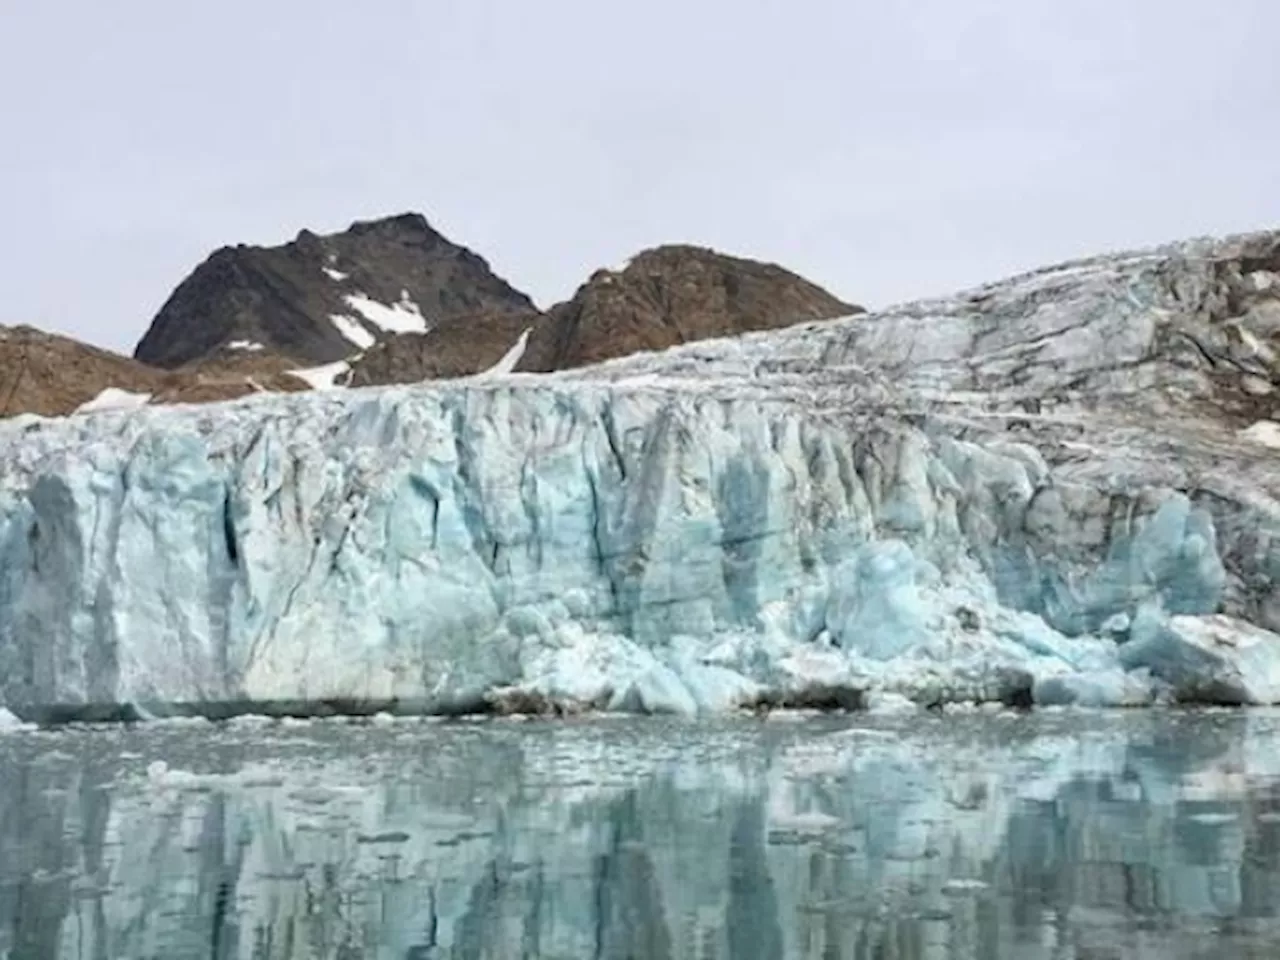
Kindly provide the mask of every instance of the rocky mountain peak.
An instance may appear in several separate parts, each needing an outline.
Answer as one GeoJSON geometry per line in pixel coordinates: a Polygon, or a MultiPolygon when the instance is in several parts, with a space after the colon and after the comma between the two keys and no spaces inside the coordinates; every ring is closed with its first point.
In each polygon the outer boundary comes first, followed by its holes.
{"type": "Polygon", "coordinates": [[[220,248],[181,283],[161,309],[136,349],[135,358],[158,367],[173,368],[207,359],[233,343],[241,343],[306,364],[323,364],[342,360],[395,334],[421,334],[442,322],[478,311],[526,311],[533,308],[532,300],[496,275],[482,257],[442,236],[421,214],[411,213],[356,223],[344,232],[323,235],[304,229],[291,242],[275,247],[241,246],[220,248]]]}
{"type": "Polygon", "coordinates": [[[414,243],[431,245],[447,240],[434,229],[423,214],[412,212],[407,212],[389,217],[352,223],[349,232],[354,235],[376,235],[406,243],[414,243]]]}

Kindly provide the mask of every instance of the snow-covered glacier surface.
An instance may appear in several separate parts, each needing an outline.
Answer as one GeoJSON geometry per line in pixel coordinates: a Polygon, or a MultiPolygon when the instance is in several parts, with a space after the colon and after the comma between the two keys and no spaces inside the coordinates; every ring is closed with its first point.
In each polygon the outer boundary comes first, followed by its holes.
{"type": "Polygon", "coordinates": [[[693,713],[756,705],[886,706],[976,700],[1144,704],[1161,695],[1240,703],[1280,701],[1277,472],[1270,437],[1272,334],[1280,330],[1280,240],[1264,235],[1082,261],[961,295],[869,316],[682,348],[553,376],[502,375],[418,386],[255,398],[223,405],[114,412],[0,425],[0,705],[24,719],[170,711],[586,708],[693,713]]]}

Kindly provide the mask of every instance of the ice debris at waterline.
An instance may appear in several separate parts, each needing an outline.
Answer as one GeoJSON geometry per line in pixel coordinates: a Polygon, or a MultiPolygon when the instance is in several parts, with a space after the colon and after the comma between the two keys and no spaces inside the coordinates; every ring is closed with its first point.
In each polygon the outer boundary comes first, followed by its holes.
{"type": "Polygon", "coordinates": [[[1264,234],[1098,258],[1034,273],[945,300],[644,355],[568,373],[246,399],[216,406],[154,408],[0,426],[0,704],[25,721],[128,709],[144,714],[370,704],[400,710],[549,707],[688,713],[760,705],[854,706],[892,693],[923,704],[961,700],[1138,705],[1163,697],[1243,704],[1280,701],[1280,513],[1276,453],[1246,428],[1271,416],[1275,335],[1280,331],[1280,235],[1264,234]]]}

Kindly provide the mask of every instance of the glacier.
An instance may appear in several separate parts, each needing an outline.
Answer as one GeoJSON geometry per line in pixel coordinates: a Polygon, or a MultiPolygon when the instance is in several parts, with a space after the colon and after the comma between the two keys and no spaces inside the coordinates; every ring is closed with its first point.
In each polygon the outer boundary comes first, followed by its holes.
{"type": "Polygon", "coordinates": [[[224,404],[85,413],[54,421],[25,416],[0,424],[0,706],[24,720],[253,712],[446,712],[588,709],[688,713],[777,706],[857,707],[888,696],[927,706],[963,701],[1141,706],[1166,698],[1249,704],[1280,701],[1280,485],[1273,449],[1249,430],[1277,415],[1270,338],[1280,335],[1280,234],[1257,234],[1098,257],[874,314],[713,341],[550,375],[505,374],[416,385],[249,398],[224,404]]]}

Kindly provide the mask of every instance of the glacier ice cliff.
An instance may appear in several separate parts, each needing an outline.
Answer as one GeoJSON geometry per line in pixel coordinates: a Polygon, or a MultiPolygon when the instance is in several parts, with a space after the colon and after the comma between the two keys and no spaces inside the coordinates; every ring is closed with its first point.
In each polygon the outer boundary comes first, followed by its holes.
{"type": "Polygon", "coordinates": [[[1261,234],[1082,260],[942,299],[832,322],[692,345],[560,374],[479,379],[8,422],[0,430],[0,705],[25,719],[178,711],[398,709],[406,712],[543,707],[689,712],[765,704],[857,705],[883,693],[922,703],[970,700],[1141,705],[1163,695],[1237,703],[1280,700],[1278,681],[1237,682],[1242,674],[1280,677],[1280,503],[1270,416],[1280,416],[1271,340],[1280,343],[1280,235],[1261,234]]]}

